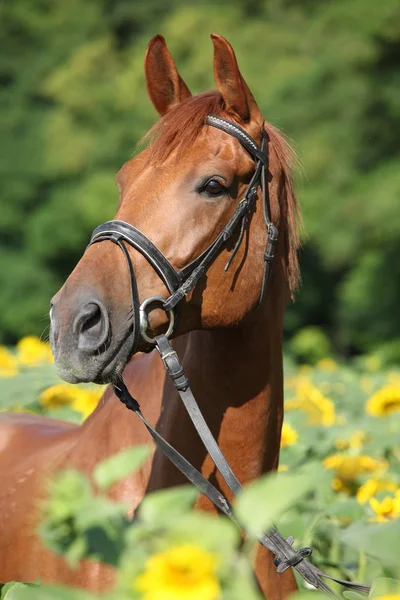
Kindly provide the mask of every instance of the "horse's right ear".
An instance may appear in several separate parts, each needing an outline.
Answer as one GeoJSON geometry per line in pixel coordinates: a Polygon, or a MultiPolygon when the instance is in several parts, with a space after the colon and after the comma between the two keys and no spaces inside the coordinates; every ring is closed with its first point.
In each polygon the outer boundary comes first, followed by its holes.
{"type": "Polygon", "coordinates": [[[148,45],[145,57],[145,72],[147,89],[151,100],[158,113],[162,116],[171,108],[191,96],[190,91],[178,73],[175,63],[167,47],[164,37],[161,35],[156,35],[150,41],[148,45]]]}

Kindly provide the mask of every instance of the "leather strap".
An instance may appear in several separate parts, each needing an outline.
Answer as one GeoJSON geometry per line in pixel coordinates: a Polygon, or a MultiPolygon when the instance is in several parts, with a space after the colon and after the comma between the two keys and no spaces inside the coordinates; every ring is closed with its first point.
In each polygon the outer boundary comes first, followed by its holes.
{"type": "Polygon", "coordinates": [[[89,245],[105,240],[109,240],[116,243],[119,239],[123,239],[142,254],[153,267],[159,276],[165,283],[170,293],[172,293],[181,285],[182,281],[180,275],[172,266],[168,260],[164,255],[142,232],[132,225],[124,221],[116,220],[112,220],[98,226],[93,233],[89,245]]]}
{"type": "Polygon", "coordinates": [[[209,115],[206,119],[206,124],[210,125],[223,131],[236,138],[255,160],[260,161],[265,167],[267,163],[267,158],[262,150],[248,133],[238,125],[226,119],[213,115],[209,115]]]}

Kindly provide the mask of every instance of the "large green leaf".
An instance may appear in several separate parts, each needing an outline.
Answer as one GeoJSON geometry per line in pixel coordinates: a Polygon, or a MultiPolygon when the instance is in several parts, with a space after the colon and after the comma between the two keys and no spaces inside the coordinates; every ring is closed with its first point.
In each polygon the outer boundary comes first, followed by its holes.
{"type": "Polygon", "coordinates": [[[235,504],[235,513],[240,523],[246,531],[257,537],[273,525],[276,520],[289,508],[295,504],[299,499],[312,490],[318,480],[321,484],[321,468],[316,465],[310,465],[307,469],[299,470],[298,474],[286,473],[278,473],[263,477],[248,487],[239,495],[235,504]]]}
{"type": "Polygon", "coordinates": [[[142,521],[154,525],[159,523],[163,524],[180,517],[189,511],[193,506],[198,494],[197,490],[192,484],[163,490],[152,493],[146,496],[140,506],[138,515],[142,521]]]}
{"type": "Polygon", "coordinates": [[[387,566],[399,569],[399,562],[398,553],[400,534],[400,521],[395,521],[390,523],[374,524],[356,523],[350,526],[342,533],[341,538],[344,543],[358,550],[361,550],[370,555],[377,558],[381,563],[387,566]]]}
{"type": "Polygon", "coordinates": [[[136,446],[123,450],[116,454],[97,464],[93,472],[93,476],[94,480],[101,490],[106,490],[113,484],[127,477],[139,469],[151,453],[152,449],[148,446],[136,446]]]}
{"type": "Polygon", "coordinates": [[[381,577],[377,579],[373,582],[369,596],[371,598],[388,595],[400,595],[400,581],[392,578],[381,577]]]}

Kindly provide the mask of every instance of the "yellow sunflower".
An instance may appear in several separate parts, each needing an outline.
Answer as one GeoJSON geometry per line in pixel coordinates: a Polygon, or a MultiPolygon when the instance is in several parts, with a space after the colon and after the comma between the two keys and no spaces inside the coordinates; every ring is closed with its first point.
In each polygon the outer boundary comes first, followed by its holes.
{"type": "Polygon", "coordinates": [[[28,336],[21,339],[17,344],[17,356],[19,363],[25,366],[35,366],[44,363],[53,362],[53,357],[51,351],[50,344],[47,342],[42,342],[37,336],[28,336]]]}
{"type": "Polygon", "coordinates": [[[296,395],[294,399],[286,401],[285,406],[286,410],[298,409],[303,410],[308,416],[308,420],[310,424],[319,425],[323,425],[327,427],[334,425],[336,420],[334,403],[325,396],[317,387],[312,384],[308,378],[303,377],[298,379],[298,384],[296,390],[296,395]]]}
{"type": "Polygon", "coordinates": [[[80,390],[81,393],[76,396],[72,403],[72,408],[82,414],[83,418],[87,417],[94,411],[97,406],[99,401],[102,396],[104,391],[103,387],[87,390],[80,390]]]}
{"type": "Polygon", "coordinates": [[[284,422],[282,426],[281,439],[281,443],[280,447],[283,448],[292,445],[296,442],[298,438],[298,434],[296,430],[289,424],[284,422]]]}
{"type": "Polygon", "coordinates": [[[74,410],[81,413],[84,418],[90,415],[96,407],[104,391],[103,385],[93,389],[86,389],[70,384],[63,383],[52,386],[41,393],[40,398],[40,402],[42,406],[49,409],[64,406],[69,406],[74,410]]]}
{"type": "Polygon", "coordinates": [[[335,477],[332,483],[332,487],[337,491],[353,492],[356,491],[356,480],[362,475],[369,473],[374,473],[379,474],[384,472],[388,467],[387,461],[379,461],[367,455],[352,456],[338,453],[327,457],[323,462],[324,467],[335,471],[335,477]]]}
{"type": "Polygon", "coordinates": [[[369,503],[375,514],[375,516],[370,520],[377,522],[385,522],[391,520],[397,519],[400,515],[400,490],[396,492],[394,497],[387,496],[381,501],[375,498],[370,498],[369,503]]]}
{"type": "Polygon", "coordinates": [[[356,495],[357,500],[360,504],[364,504],[371,498],[377,494],[381,492],[387,491],[392,492],[396,492],[397,488],[397,484],[387,479],[377,478],[370,478],[363,483],[359,488],[356,495]]]}
{"type": "Polygon", "coordinates": [[[0,377],[11,377],[16,375],[18,371],[18,362],[15,356],[4,346],[0,346],[0,377]]]}
{"type": "Polygon", "coordinates": [[[134,580],[134,589],[142,594],[143,600],[217,600],[221,594],[221,590],[217,575],[218,561],[217,557],[194,544],[184,544],[174,546],[167,550],[153,555],[147,560],[144,572],[134,580]]]}
{"type": "Polygon", "coordinates": [[[72,384],[62,383],[53,386],[43,391],[40,395],[39,400],[42,406],[49,409],[61,407],[61,406],[72,405],[82,393],[83,390],[72,384]]]}
{"type": "Polygon", "coordinates": [[[396,412],[400,412],[400,385],[387,385],[376,392],[367,402],[365,407],[368,414],[375,416],[385,416],[396,412]]]}

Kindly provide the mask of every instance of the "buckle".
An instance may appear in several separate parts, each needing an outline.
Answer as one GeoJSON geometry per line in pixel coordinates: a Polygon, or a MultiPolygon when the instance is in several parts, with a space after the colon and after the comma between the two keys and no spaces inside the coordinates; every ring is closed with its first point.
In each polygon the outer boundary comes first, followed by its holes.
{"type": "Polygon", "coordinates": [[[169,318],[169,323],[165,335],[168,339],[172,335],[175,325],[175,316],[174,309],[165,310],[166,299],[160,296],[152,296],[143,301],[139,308],[140,329],[141,335],[145,341],[153,345],[156,345],[156,340],[148,335],[147,332],[149,326],[148,317],[149,314],[152,310],[161,309],[165,311],[169,318]],[[152,305],[156,305],[148,311],[147,308],[152,305]]]}

